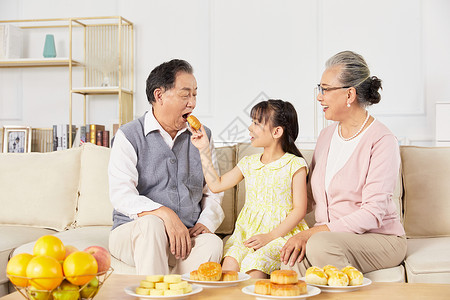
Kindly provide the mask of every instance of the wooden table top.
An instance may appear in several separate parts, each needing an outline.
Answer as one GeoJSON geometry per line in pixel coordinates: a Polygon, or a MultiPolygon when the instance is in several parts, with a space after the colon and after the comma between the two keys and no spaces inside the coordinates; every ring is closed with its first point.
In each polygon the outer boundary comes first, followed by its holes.
{"type": "MultiPolygon", "coordinates": [[[[442,299],[450,299],[450,284],[444,284],[403,283],[389,283],[373,282],[372,284],[355,291],[342,293],[331,293],[321,292],[319,295],[308,298],[314,300],[348,300],[369,300],[373,299],[380,300],[403,299],[431,299],[435,300],[442,299]]],[[[137,300],[138,298],[129,295],[124,292],[125,287],[139,284],[140,280],[145,279],[145,276],[112,274],[106,281],[97,295],[94,300],[137,300]]],[[[196,300],[209,299],[213,300],[232,299],[247,299],[252,300],[257,299],[253,296],[242,293],[242,288],[255,283],[255,278],[244,282],[240,282],[237,286],[220,288],[205,288],[199,293],[188,297],[189,300],[196,300]]],[[[25,298],[17,292],[5,296],[0,298],[2,300],[20,300],[25,298]]]]}

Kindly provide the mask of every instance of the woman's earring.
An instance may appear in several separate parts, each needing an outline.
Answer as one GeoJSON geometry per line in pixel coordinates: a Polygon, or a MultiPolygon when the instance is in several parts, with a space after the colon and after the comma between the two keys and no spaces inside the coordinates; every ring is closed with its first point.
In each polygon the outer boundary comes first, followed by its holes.
{"type": "Polygon", "coordinates": [[[350,103],[347,103],[347,107],[350,108],[351,104],[350,106],[350,103]]]}

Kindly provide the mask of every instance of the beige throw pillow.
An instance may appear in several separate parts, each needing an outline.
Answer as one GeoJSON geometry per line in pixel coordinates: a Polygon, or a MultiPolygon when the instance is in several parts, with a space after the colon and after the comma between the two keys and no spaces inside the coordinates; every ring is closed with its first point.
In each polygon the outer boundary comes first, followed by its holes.
{"type": "Polygon", "coordinates": [[[109,198],[109,191],[108,168],[110,153],[110,148],[95,145],[90,143],[86,143],[82,147],[80,179],[78,206],[78,211],[76,217],[76,226],[107,225],[112,225],[112,216],[113,208],[109,198]]]}
{"type": "Polygon", "coordinates": [[[403,173],[404,195],[404,225],[407,236],[413,238],[450,236],[450,148],[427,147],[401,146],[401,152],[403,173]]]}
{"type": "Polygon", "coordinates": [[[10,153],[0,154],[0,225],[23,225],[44,228],[50,228],[60,231],[70,226],[73,222],[75,217],[80,165],[81,149],[75,148],[67,150],[45,153],[26,153],[22,154],[10,153]]]}

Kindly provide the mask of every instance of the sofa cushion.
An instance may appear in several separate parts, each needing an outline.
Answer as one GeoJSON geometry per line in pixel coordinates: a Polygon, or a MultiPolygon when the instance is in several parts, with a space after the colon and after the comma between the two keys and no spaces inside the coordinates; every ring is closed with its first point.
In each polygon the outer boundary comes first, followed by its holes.
{"type": "Polygon", "coordinates": [[[371,281],[376,282],[397,282],[402,283],[406,281],[405,274],[405,270],[402,264],[400,266],[389,268],[374,271],[370,272],[364,274],[364,277],[368,277],[371,281]]]}
{"type": "Polygon", "coordinates": [[[112,216],[113,208],[109,198],[108,168],[110,153],[110,148],[102,147],[89,143],[85,143],[82,147],[79,191],[78,204],[78,210],[75,218],[77,227],[96,225],[112,225],[112,216]]]}
{"type": "MultiPolygon", "coordinates": [[[[6,226],[0,225],[0,284],[8,282],[8,278],[6,276],[6,266],[8,261],[12,254],[13,250],[17,247],[21,246],[22,244],[37,240],[41,236],[49,234],[53,234],[56,232],[54,230],[24,226],[6,226]]],[[[1,298],[1,291],[0,296],[1,298]]]]}
{"type": "Polygon", "coordinates": [[[450,186],[449,182],[450,174],[450,148],[429,147],[401,146],[401,153],[403,173],[404,191],[404,224],[407,237],[435,237],[450,236],[450,198],[450,186]]]}
{"type": "Polygon", "coordinates": [[[407,239],[407,253],[405,261],[405,265],[407,274],[407,279],[409,283],[450,283],[450,237],[441,237],[439,238],[411,239],[407,239]]]}
{"type": "MultiPolygon", "coordinates": [[[[234,187],[229,189],[224,192],[224,196],[222,202],[222,206],[225,216],[225,218],[220,226],[216,231],[217,234],[231,234],[234,229],[234,223],[236,219],[236,203],[235,199],[236,187],[234,187]]],[[[222,147],[216,147],[216,153],[217,159],[220,171],[220,174],[224,174],[234,168],[236,164],[236,153],[235,146],[224,146],[222,147]]]]}
{"type": "Polygon", "coordinates": [[[10,153],[0,153],[0,188],[1,192],[0,203],[0,224],[7,225],[25,225],[58,230],[63,230],[71,225],[75,219],[76,204],[80,170],[81,149],[73,149],[44,153],[26,153],[22,154],[10,153]]]}

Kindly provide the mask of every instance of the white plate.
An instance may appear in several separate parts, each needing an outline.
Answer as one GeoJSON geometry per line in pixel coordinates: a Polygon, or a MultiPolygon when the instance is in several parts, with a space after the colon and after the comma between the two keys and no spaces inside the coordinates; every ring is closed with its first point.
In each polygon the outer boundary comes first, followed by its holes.
{"type": "MultiPolygon", "coordinates": [[[[358,286],[343,286],[341,287],[337,286],[320,285],[308,283],[307,284],[320,288],[323,292],[348,292],[360,289],[361,288],[369,285],[373,282],[371,280],[365,277],[363,279],[363,284],[358,286]]],[[[303,278],[302,276],[301,280],[305,280],[304,276],[303,278]]]]}
{"type": "Polygon", "coordinates": [[[244,273],[238,272],[238,280],[232,281],[206,281],[192,280],[190,279],[190,275],[191,274],[187,273],[181,275],[182,280],[190,282],[190,283],[194,283],[199,286],[207,288],[217,288],[233,286],[237,285],[240,281],[241,282],[245,281],[251,278],[250,277],[249,275],[244,273]]]}
{"type": "Polygon", "coordinates": [[[135,293],[136,288],[140,286],[138,285],[132,285],[134,286],[129,286],[124,289],[126,294],[140,298],[141,300],[158,299],[168,299],[166,298],[175,299],[182,299],[191,295],[193,295],[199,293],[204,289],[200,287],[195,285],[192,285],[192,292],[181,295],[165,296],[140,295],[135,293]]]}
{"type": "Polygon", "coordinates": [[[317,295],[321,293],[320,289],[316,287],[307,285],[307,294],[305,294],[297,296],[279,296],[263,295],[254,293],[255,287],[255,285],[251,285],[244,287],[242,290],[243,293],[254,296],[258,299],[264,300],[267,299],[303,299],[317,295]]]}

